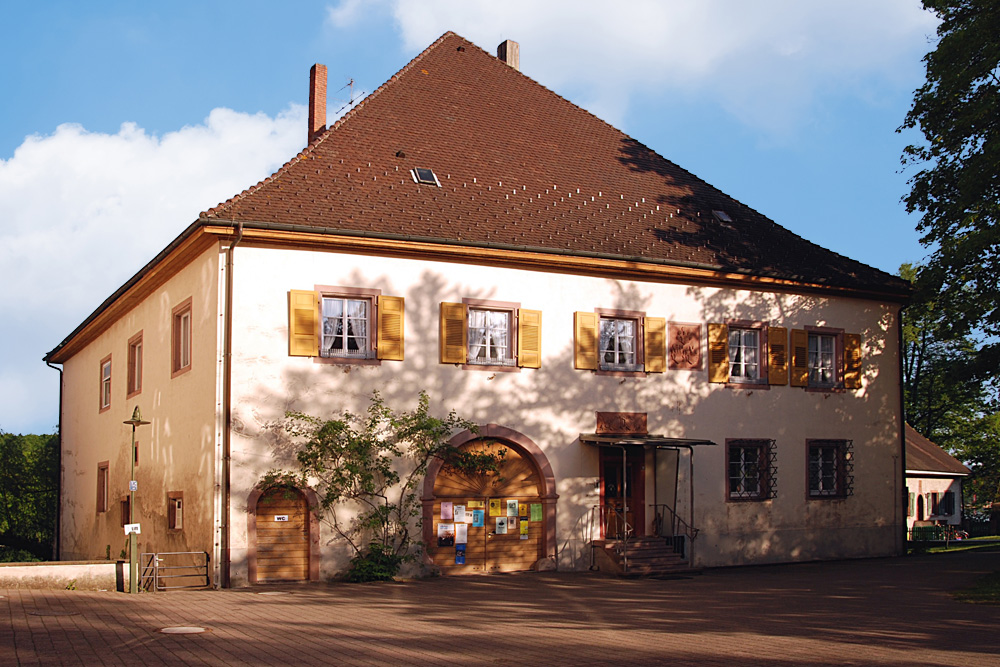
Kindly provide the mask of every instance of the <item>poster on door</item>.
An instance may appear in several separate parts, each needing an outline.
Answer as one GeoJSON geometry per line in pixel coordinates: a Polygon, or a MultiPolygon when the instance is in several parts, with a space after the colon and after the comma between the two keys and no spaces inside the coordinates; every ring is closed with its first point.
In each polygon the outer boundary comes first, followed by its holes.
{"type": "Polygon", "coordinates": [[[471,520],[467,514],[465,505],[454,505],[454,520],[456,524],[463,524],[467,523],[471,520]]]}
{"type": "Polygon", "coordinates": [[[489,499],[489,515],[492,517],[497,517],[504,516],[503,505],[503,501],[500,499],[489,499]]]}
{"type": "Polygon", "coordinates": [[[519,504],[517,500],[506,500],[506,513],[507,517],[518,517],[518,506],[519,504]]]}
{"type": "Polygon", "coordinates": [[[453,517],[453,502],[441,502],[441,510],[440,517],[442,520],[446,520],[450,521],[453,517]]]}
{"type": "Polygon", "coordinates": [[[529,522],[527,521],[521,521],[520,524],[519,538],[522,540],[527,540],[528,536],[529,522]]]}
{"type": "Polygon", "coordinates": [[[455,541],[456,545],[465,545],[468,541],[468,525],[464,523],[454,523],[455,531],[455,541]]]}
{"type": "Polygon", "coordinates": [[[480,528],[484,527],[485,513],[484,509],[473,509],[472,512],[472,527],[476,528],[480,528]]]}
{"type": "Polygon", "coordinates": [[[506,517],[496,517],[495,533],[498,535],[503,535],[507,534],[508,518],[506,517]]]}

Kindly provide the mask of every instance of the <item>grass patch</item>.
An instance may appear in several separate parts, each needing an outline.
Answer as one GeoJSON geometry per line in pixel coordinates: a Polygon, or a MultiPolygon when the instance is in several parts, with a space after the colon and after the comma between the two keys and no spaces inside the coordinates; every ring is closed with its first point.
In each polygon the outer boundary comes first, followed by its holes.
{"type": "Polygon", "coordinates": [[[981,604],[1000,605],[1000,572],[995,572],[977,579],[970,587],[954,592],[953,595],[955,599],[963,602],[975,604],[981,604]]]}

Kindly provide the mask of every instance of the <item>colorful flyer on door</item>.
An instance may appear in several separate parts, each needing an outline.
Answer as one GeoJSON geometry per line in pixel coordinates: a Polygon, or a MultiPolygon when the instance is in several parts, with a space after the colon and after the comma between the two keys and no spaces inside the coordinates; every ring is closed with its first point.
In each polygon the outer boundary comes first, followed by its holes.
{"type": "Polygon", "coordinates": [[[507,517],[508,527],[509,532],[513,532],[517,530],[518,522],[518,517],[507,517]]]}
{"type": "Polygon", "coordinates": [[[484,527],[485,513],[483,509],[474,509],[472,512],[472,527],[484,527]]]}
{"type": "Polygon", "coordinates": [[[455,556],[455,564],[460,565],[465,565],[466,548],[466,544],[456,544],[455,547],[456,551],[455,556]]]}
{"type": "Polygon", "coordinates": [[[455,523],[455,541],[456,545],[465,545],[468,541],[468,525],[464,523],[455,523]]]}
{"type": "Polygon", "coordinates": [[[481,500],[469,500],[466,504],[468,509],[481,509],[485,508],[485,503],[481,500]]]}
{"type": "Polygon", "coordinates": [[[454,505],[454,519],[455,523],[468,523],[469,519],[468,519],[465,505],[454,505]]]}
{"type": "Polygon", "coordinates": [[[492,517],[496,517],[503,516],[503,501],[500,499],[489,499],[489,515],[492,517]]]}
{"type": "Polygon", "coordinates": [[[439,523],[438,526],[438,537],[455,537],[455,528],[454,524],[448,523],[449,524],[439,523]]]}
{"type": "Polygon", "coordinates": [[[523,520],[527,520],[529,515],[528,503],[518,502],[518,516],[523,520]]]}
{"type": "Polygon", "coordinates": [[[506,514],[509,517],[514,517],[518,516],[518,500],[506,500],[507,509],[506,514]]]}
{"type": "Polygon", "coordinates": [[[495,521],[496,521],[495,533],[498,535],[502,535],[507,534],[507,517],[496,517],[495,521]]]}
{"type": "Polygon", "coordinates": [[[520,521],[520,539],[524,540],[528,539],[528,530],[530,525],[528,521],[520,521]]]}
{"type": "Polygon", "coordinates": [[[452,520],[453,516],[453,502],[441,502],[441,520],[452,520]]]}
{"type": "Polygon", "coordinates": [[[538,503],[532,503],[530,507],[530,521],[542,521],[542,504],[538,503]]]}

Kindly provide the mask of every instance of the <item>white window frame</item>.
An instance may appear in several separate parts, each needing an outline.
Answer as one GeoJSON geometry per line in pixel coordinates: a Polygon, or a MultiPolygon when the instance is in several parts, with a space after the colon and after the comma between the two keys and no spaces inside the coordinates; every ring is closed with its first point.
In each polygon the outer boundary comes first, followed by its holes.
{"type": "Polygon", "coordinates": [[[833,387],[838,385],[838,342],[836,334],[817,332],[808,332],[808,386],[815,387],[833,387]]]}
{"type": "Polygon", "coordinates": [[[763,349],[762,327],[733,325],[728,325],[728,332],[727,349],[729,368],[729,383],[756,384],[761,383],[764,376],[762,371],[765,357],[763,349]],[[746,354],[748,350],[753,350],[753,362],[746,361],[746,354]],[[747,339],[752,336],[753,340],[752,346],[747,339]],[[752,373],[746,372],[752,364],[752,373]],[[736,374],[736,369],[741,372],[736,374]]]}
{"type": "Polygon", "coordinates": [[[376,295],[320,291],[320,318],[321,322],[320,339],[320,357],[330,359],[363,360],[376,359],[376,352],[374,343],[376,320],[376,295]],[[365,313],[363,317],[352,316],[350,312],[350,304],[364,304],[365,313]],[[365,332],[363,336],[351,335],[353,322],[357,323],[364,321],[365,332]],[[341,315],[327,315],[328,305],[332,306],[336,303],[341,303],[341,315]],[[342,323],[340,333],[328,333],[334,322],[342,323]],[[342,347],[334,349],[332,344],[338,337],[342,340],[342,347]],[[356,350],[349,350],[350,341],[355,341],[356,346],[359,339],[361,343],[356,350]]]}
{"type": "Polygon", "coordinates": [[[641,316],[634,317],[600,314],[598,324],[598,366],[601,371],[641,372],[644,368],[642,356],[642,339],[641,316]],[[631,351],[624,349],[622,344],[631,340],[631,351]],[[608,361],[607,355],[613,355],[615,359],[608,361]],[[631,333],[624,331],[627,327],[631,327],[631,333]],[[630,354],[631,361],[627,360],[630,354]]]}
{"type": "Polygon", "coordinates": [[[470,365],[495,366],[516,366],[517,362],[514,346],[515,342],[515,309],[482,306],[466,304],[467,342],[466,363],[470,365]],[[504,340],[505,344],[501,345],[495,342],[498,338],[504,340]],[[492,355],[494,350],[500,350],[500,355],[492,355]],[[478,356],[483,351],[485,356],[478,356]]]}

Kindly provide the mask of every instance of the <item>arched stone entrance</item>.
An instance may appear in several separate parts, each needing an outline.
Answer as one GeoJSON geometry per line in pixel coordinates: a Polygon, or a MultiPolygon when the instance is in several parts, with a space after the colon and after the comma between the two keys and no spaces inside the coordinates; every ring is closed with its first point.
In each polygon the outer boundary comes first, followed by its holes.
{"type": "Polygon", "coordinates": [[[556,496],[554,476],[546,456],[530,439],[514,430],[491,423],[476,433],[465,431],[453,437],[450,444],[464,450],[492,453],[505,450],[504,460],[498,475],[466,475],[444,466],[440,460],[432,463],[425,478],[423,498],[423,536],[427,561],[449,574],[548,569],[555,567],[555,540],[556,496]]]}
{"type": "Polygon", "coordinates": [[[308,489],[302,490],[284,486],[276,486],[265,489],[254,489],[248,496],[248,578],[251,583],[264,583],[276,581],[317,581],[319,577],[319,530],[317,517],[310,507],[316,507],[316,494],[308,489]]]}

